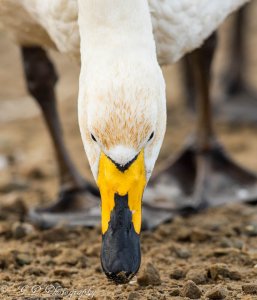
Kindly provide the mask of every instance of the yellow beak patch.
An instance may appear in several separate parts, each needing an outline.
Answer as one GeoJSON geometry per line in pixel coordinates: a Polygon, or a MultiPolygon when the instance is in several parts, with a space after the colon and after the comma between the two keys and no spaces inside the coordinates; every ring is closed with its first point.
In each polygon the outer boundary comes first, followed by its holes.
{"type": "Polygon", "coordinates": [[[128,206],[132,213],[132,220],[135,231],[139,234],[141,229],[142,207],[142,198],[146,182],[144,159],[143,149],[132,164],[124,172],[119,170],[113,162],[102,152],[100,156],[98,178],[97,182],[100,190],[101,196],[102,224],[102,231],[103,235],[108,229],[108,226],[113,208],[115,204],[114,197],[116,193],[121,196],[128,195],[128,206]]]}

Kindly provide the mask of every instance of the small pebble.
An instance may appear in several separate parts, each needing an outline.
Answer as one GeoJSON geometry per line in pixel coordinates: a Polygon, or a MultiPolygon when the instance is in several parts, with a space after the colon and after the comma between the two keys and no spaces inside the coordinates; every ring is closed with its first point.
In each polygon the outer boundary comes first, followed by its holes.
{"type": "Polygon", "coordinates": [[[47,248],[47,249],[43,251],[44,256],[45,255],[49,255],[49,256],[54,258],[55,257],[56,257],[62,253],[62,250],[58,248],[47,248]]]}
{"type": "Polygon", "coordinates": [[[176,247],[175,252],[178,258],[185,259],[189,258],[190,256],[191,258],[191,252],[186,248],[177,248],[176,247]]]}
{"type": "Polygon", "coordinates": [[[31,255],[30,255],[26,253],[19,253],[17,254],[15,259],[17,264],[20,266],[29,265],[32,261],[32,259],[31,255]]]}
{"type": "Polygon", "coordinates": [[[249,224],[251,225],[247,225],[245,228],[244,233],[249,236],[252,237],[253,237],[257,236],[257,224],[249,224]]]}
{"type": "Polygon", "coordinates": [[[177,280],[181,279],[185,277],[185,272],[184,270],[179,268],[176,268],[172,270],[170,274],[170,278],[172,279],[176,279],[177,280]]]}
{"type": "Polygon", "coordinates": [[[190,269],[186,275],[186,279],[189,280],[190,280],[197,284],[203,284],[207,283],[208,279],[206,270],[202,269],[190,269]]]}
{"type": "Polygon", "coordinates": [[[234,255],[240,255],[240,251],[237,249],[233,247],[231,248],[217,248],[212,250],[212,254],[217,257],[219,257],[233,254],[234,255]]]}
{"type": "Polygon", "coordinates": [[[135,292],[130,292],[127,299],[130,300],[137,300],[141,298],[139,293],[135,292]]]}
{"type": "Polygon", "coordinates": [[[205,295],[208,299],[217,300],[221,299],[225,299],[227,295],[227,291],[226,288],[223,287],[219,285],[207,291],[206,295],[205,295]]]}
{"type": "Polygon", "coordinates": [[[67,269],[65,268],[61,268],[63,269],[55,269],[53,273],[55,274],[53,275],[65,277],[70,277],[72,275],[77,273],[79,271],[67,269]]]}
{"type": "Polygon", "coordinates": [[[15,239],[19,239],[24,237],[34,232],[35,231],[33,226],[31,224],[27,223],[25,223],[15,222],[12,227],[12,234],[15,239]]]}
{"type": "Polygon", "coordinates": [[[216,280],[220,278],[224,278],[229,277],[229,270],[227,265],[225,264],[219,263],[215,263],[217,264],[214,264],[209,267],[209,271],[210,277],[214,280],[216,280]]]}
{"type": "Polygon", "coordinates": [[[233,246],[233,241],[232,243],[231,239],[225,237],[221,239],[220,244],[219,242],[220,247],[225,248],[232,248],[233,246]]]}
{"type": "Polygon", "coordinates": [[[176,236],[176,240],[182,242],[187,242],[191,240],[191,233],[189,229],[187,228],[181,227],[177,229],[176,236]]]}
{"type": "Polygon", "coordinates": [[[225,264],[221,263],[217,263],[210,266],[208,272],[210,276],[213,280],[216,280],[222,278],[229,278],[232,280],[239,280],[241,279],[241,275],[238,271],[234,270],[230,270],[228,266],[225,264]]]}
{"type": "Polygon", "coordinates": [[[95,271],[98,273],[102,273],[103,271],[101,266],[99,265],[95,267],[95,271]]]}
{"type": "Polygon", "coordinates": [[[198,286],[192,281],[190,280],[186,282],[181,291],[181,296],[183,297],[187,297],[191,299],[199,299],[201,297],[202,293],[198,286]]]}
{"type": "Polygon", "coordinates": [[[179,296],[180,294],[180,290],[177,288],[174,289],[169,292],[170,297],[171,296],[179,296]]]}
{"type": "Polygon", "coordinates": [[[242,277],[240,272],[235,270],[232,270],[231,272],[230,270],[229,277],[231,280],[241,280],[242,277]]]}
{"type": "Polygon", "coordinates": [[[25,268],[23,272],[23,274],[26,274],[38,276],[44,275],[46,274],[44,270],[42,269],[41,268],[28,266],[28,267],[25,268]]]}
{"type": "Polygon", "coordinates": [[[253,284],[255,283],[249,283],[251,284],[246,284],[242,285],[242,289],[244,293],[249,294],[257,294],[257,283],[253,284]]]}
{"type": "Polygon", "coordinates": [[[140,273],[137,278],[137,281],[140,286],[155,285],[160,285],[161,283],[161,281],[159,273],[152,263],[147,263],[145,267],[143,267],[141,272],[140,273]]]}
{"type": "Polygon", "coordinates": [[[244,242],[242,240],[236,239],[234,240],[233,241],[233,246],[238,249],[241,250],[244,248],[244,242]]]}

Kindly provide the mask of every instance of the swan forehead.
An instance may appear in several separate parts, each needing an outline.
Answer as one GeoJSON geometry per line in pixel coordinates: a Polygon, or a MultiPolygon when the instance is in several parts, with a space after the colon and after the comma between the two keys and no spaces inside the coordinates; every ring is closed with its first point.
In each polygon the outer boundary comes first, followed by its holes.
{"type": "Polygon", "coordinates": [[[124,100],[95,102],[89,108],[90,115],[89,118],[89,127],[93,134],[95,134],[100,143],[104,146],[105,149],[110,149],[118,145],[122,145],[136,149],[140,149],[141,144],[154,129],[156,121],[156,110],[154,105],[150,106],[147,101],[142,99],[137,101],[122,101],[124,100]]]}

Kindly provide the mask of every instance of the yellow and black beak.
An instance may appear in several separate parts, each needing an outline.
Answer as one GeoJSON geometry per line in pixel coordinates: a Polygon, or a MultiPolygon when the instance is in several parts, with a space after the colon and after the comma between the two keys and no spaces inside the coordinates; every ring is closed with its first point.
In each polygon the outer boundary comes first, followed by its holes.
{"type": "Polygon", "coordinates": [[[139,268],[141,259],[140,244],[140,236],[142,213],[142,198],[146,182],[144,159],[144,154],[142,150],[135,158],[125,165],[121,166],[114,162],[102,152],[99,164],[98,185],[101,193],[102,227],[102,242],[101,261],[103,269],[107,276],[116,282],[121,283],[127,282],[135,275],[139,268]]]}

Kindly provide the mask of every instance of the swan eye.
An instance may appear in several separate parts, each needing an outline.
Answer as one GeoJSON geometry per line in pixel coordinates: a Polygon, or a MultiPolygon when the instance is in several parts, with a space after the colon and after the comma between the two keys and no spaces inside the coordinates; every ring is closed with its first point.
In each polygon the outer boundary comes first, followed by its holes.
{"type": "Polygon", "coordinates": [[[151,141],[154,136],[154,131],[153,131],[150,136],[148,140],[148,142],[151,141]]]}
{"type": "Polygon", "coordinates": [[[93,134],[91,134],[91,137],[93,141],[97,142],[97,141],[93,134]]]}

